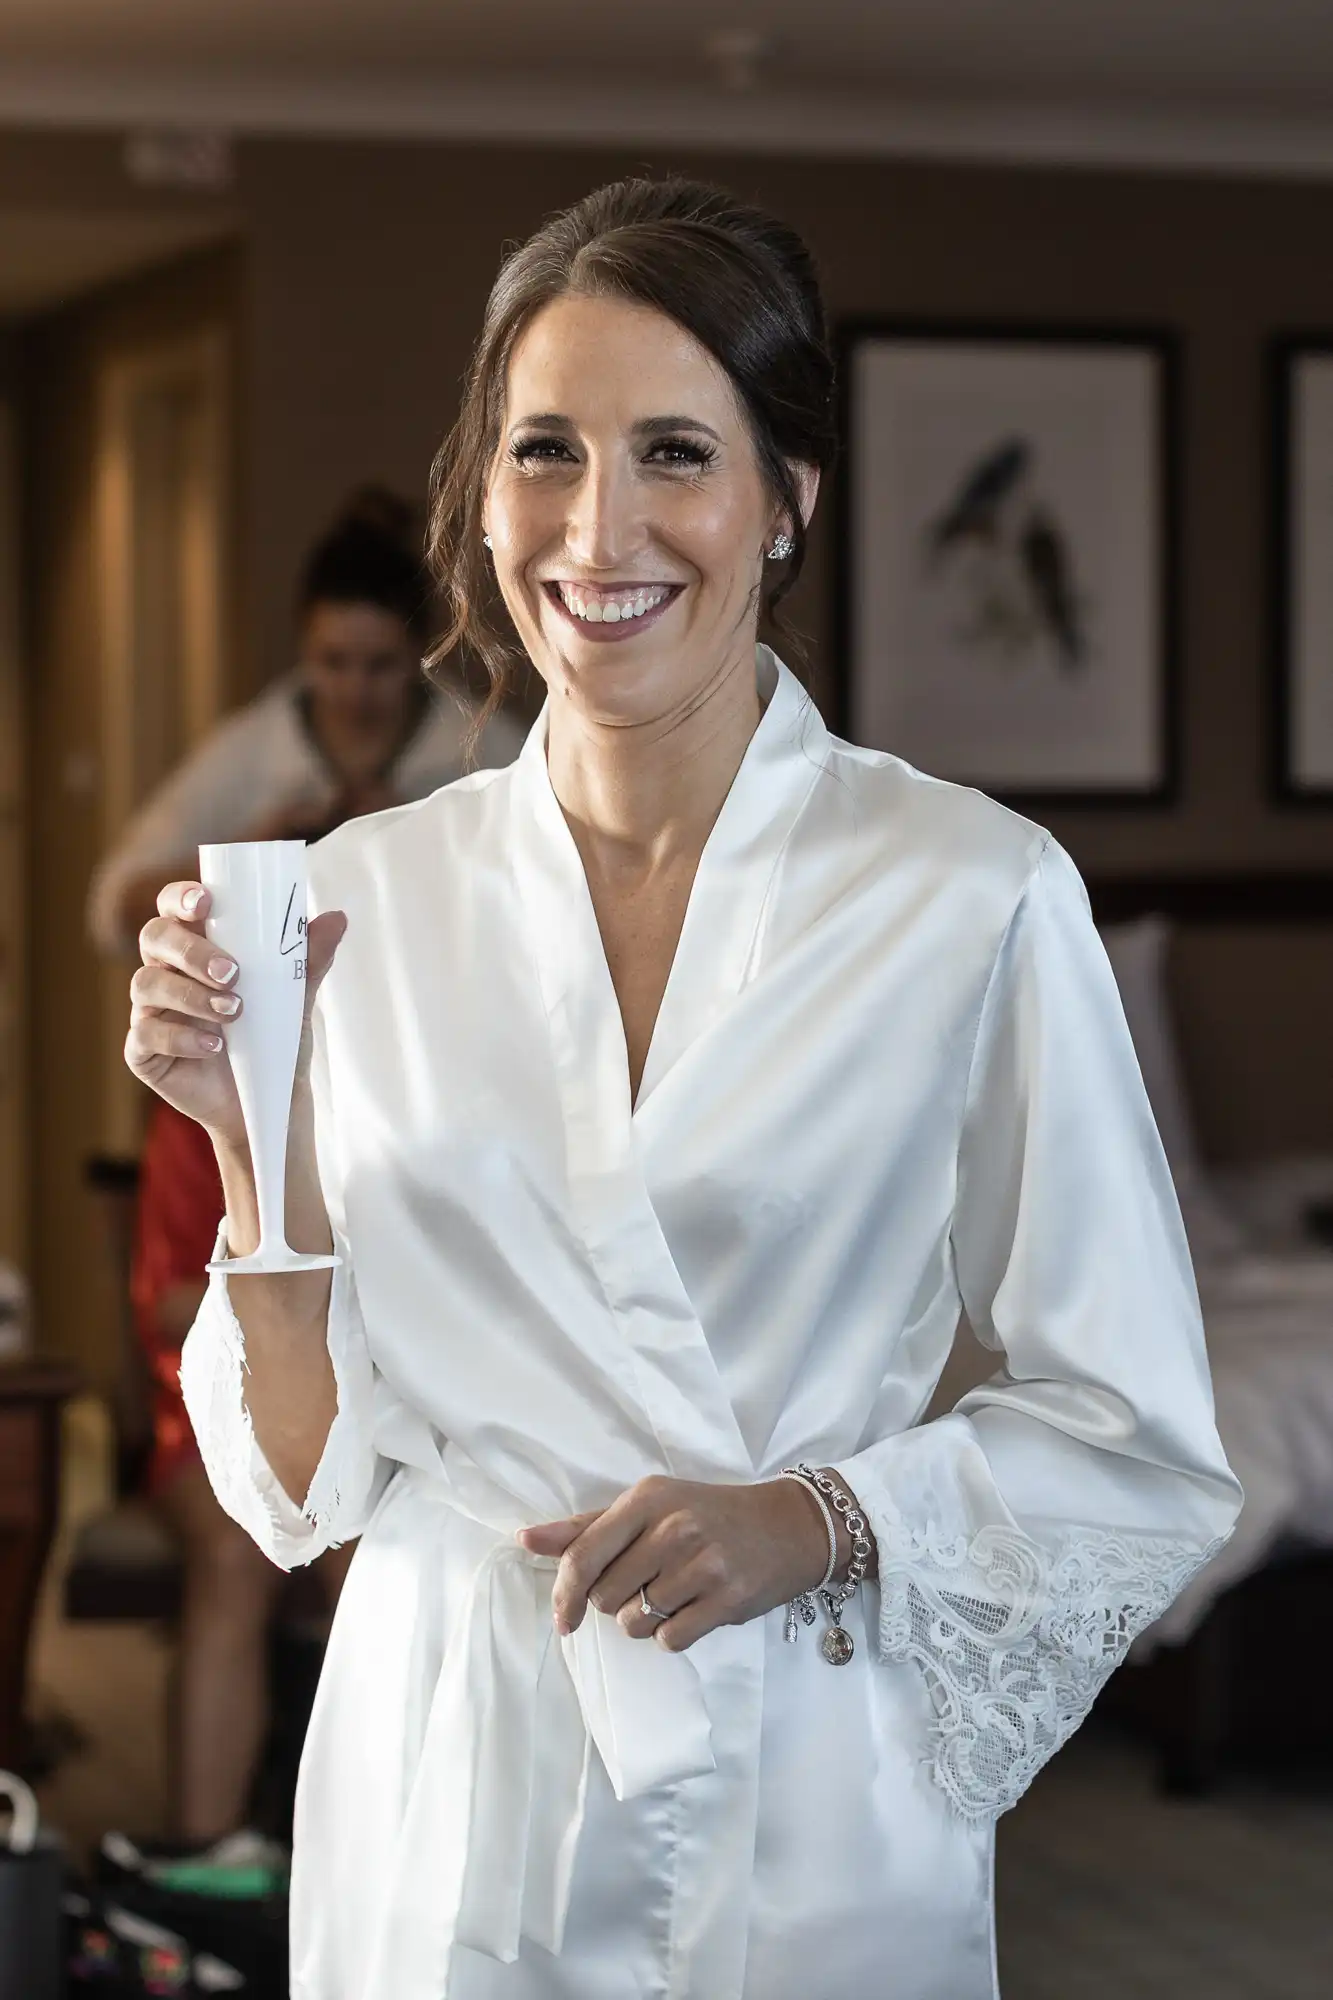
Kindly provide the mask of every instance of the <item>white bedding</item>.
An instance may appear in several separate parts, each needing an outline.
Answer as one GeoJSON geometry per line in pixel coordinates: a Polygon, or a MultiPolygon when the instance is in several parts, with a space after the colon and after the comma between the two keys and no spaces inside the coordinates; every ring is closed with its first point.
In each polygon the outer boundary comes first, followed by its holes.
{"type": "Polygon", "coordinates": [[[1259,1566],[1280,1539],[1292,1535],[1333,1547],[1333,1252],[1291,1250],[1266,1254],[1243,1253],[1226,1264],[1196,1265],[1213,1376],[1219,1436],[1247,1497],[1235,1533],[1220,1555],[1190,1584],[1140,1646],[1179,1642],[1191,1633],[1220,1593],[1259,1566]]]}
{"type": "Polygon", "coordinates": [[[1195,1264],[1213,1375],[1219,1435],[1247,1499],[1232,1540],[1134,1648],[1134,1657],[1189,1636],[1220,1593],[1260,1566],[1278,1541],[1290,1536],[1333,1547],[1333,1251],[1314,1246],[1302,1234],[1301,1211],[1315,1196],[1333,1200],[1333,1156],[1302,1156],[1221,1174],[1209,1171],[1200,1160],[1165,989],[1164,971],[1171,926],[1158,916],[1102,930],[1179,1196],[1195,1264]]]}

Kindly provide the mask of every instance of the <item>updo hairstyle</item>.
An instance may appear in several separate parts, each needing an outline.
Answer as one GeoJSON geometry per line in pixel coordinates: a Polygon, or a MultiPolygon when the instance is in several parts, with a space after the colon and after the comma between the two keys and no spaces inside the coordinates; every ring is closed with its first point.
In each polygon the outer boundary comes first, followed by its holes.
{"type": "Polygon", "coordinates": [[[411,505],[383,486],[368,484],[356,489],[307,556],[297,588],[297,616],[302,619],[319,604],[367,604],[397,616],[423,646],[430,628],[431,583],[422,563],[419,515],[411,505]]]}

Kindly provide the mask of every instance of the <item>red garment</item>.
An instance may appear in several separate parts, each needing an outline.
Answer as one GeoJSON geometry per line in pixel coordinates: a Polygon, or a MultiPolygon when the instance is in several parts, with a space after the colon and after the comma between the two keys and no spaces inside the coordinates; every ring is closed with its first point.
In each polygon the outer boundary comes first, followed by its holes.
{"type": "Polygon", "coordinates": [[[146,1476],[149,1494],[160,1493],[188,1463],[199,1464],[199,1455],[179,1387],[180,1347],[165,1339],[157,1323],[162,1295],[179,1282],[204,1281],[204,1267],[211,1256],[225,1202],[212,1144],[201,1126],[159,1099],[152,1111],[142,1161],[130,1287],[136,1327],[153,1379],[153,1453],[146,1476]]]}

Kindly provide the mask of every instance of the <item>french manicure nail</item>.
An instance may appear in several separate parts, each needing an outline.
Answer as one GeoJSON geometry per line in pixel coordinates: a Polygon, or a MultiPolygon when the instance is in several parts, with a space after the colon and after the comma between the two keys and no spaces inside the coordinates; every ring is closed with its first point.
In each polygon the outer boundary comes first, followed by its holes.
{"type": "Polygon", "coordinates": [[[239,998],[233,995],[218,995],[211,998],[210,1003],[211,1007],[216,1013],[228,1017],[235,1015],[241,1004],[239,998]]]}
{"type": "Polygon", "coordinates": [[[186,892],[182,900],[182,906],[187,915],[193,915],[201,903],[206,892],[202,886],[196,886],[186,892]]]}
{"type": "Polygon", "coordinates": [[[210,959],[208,967],[209,976],[219,983],[227,983],[234,979],[239,969],[235,961],[220,956],[210,959]]]}
{"type": "Polygon", "coordinates": [[[220,1035],[204,1033],[200,1037],[201,1046],[208,1052],[220,1052],[223,1047],[223,1039],[220,1035]]]}

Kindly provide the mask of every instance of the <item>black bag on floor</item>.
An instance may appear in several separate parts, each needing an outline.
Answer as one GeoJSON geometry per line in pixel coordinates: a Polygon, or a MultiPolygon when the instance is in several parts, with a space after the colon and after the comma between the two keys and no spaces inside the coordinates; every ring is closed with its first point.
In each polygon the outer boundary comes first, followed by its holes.
{"type": "Polygon", "coordinates": [[[221,2000],[258,2000],[255,1987],[237,1968],[207,1952],[195,1951],[185,1938],[122,1907],[114,1898],[90,1886],[67,1889],[64,1899],[65,1944],[69,2000],[221,2000]]]}
{"type": "Polygon", "coordinates": [[[9,1804],[12,1820],[6,1834],[0,1836],[0,2000],[61,2000],[64,1993],[62,1899],[64,1880],[64,1854],[59,1842],[39,1829],[36,1800],[28,1786],[14,1775],[0,1771],[0,1801],[9,1804]]]}
{"type": "Polygon", "coordinates": [[[147,1871],[151,1856],[121,1835],[106,1836],[97,1857],[97,1894],[120,1910],[185,1940],[193,1954],[207,1954],[235,1969],[244,1977],[246,2000],[288,2000],[288,1946],[287,1901],[284,1893],[234,1899],[190,1892],[156,1883],[147,1871]]]}

